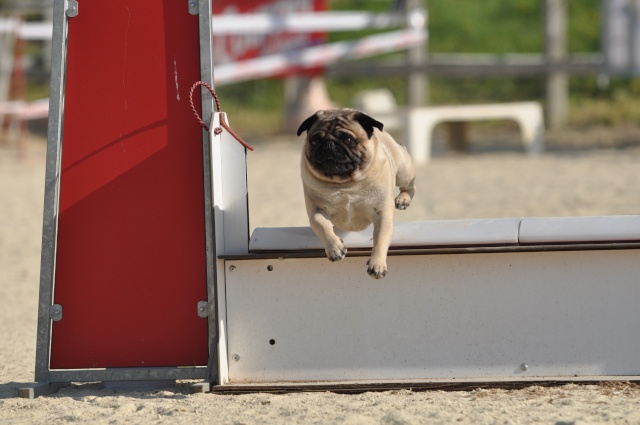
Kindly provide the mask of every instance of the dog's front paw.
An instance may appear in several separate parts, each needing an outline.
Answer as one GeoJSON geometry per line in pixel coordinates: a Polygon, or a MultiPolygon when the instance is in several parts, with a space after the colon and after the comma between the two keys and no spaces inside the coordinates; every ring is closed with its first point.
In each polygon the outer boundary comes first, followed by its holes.
{"type": "Polygon", "coordinates": [[[370,259],[367,263],[368,267],[367,272],[371,277],[375,279],[379,279],[384,278],[387,274],[387,267],[386,262],[382,261],[380,262],[376,262],[370,259]]]}
{"type": "Polygon", "coordinates": [[[325,246],[325,251],[329,260],[333,262],[342,260],[347,254],[347,250],[343,243],[342,239],[338,239],[333,243],[326,247],[325,246]]]}
{"type": "Polygon", "coordinates": [[[407,209],[410,205],[411,201],[411,198],[408,193],[402,192],[395,198],[395,203],[396,209],[403,210],[407,209]]]}

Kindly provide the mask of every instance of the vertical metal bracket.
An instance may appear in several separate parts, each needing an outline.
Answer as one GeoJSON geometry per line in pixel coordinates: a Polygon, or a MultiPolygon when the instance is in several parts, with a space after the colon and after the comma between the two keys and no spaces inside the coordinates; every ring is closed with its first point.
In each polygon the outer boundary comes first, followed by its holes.
{"type": "Polygon", "coordinates": [[[187,0],[188,2],[188,9],[190,14],[194,15],[198,15],[199,13],[199,11],[198,0],[187,0]]]}
{"type": "Polygon", "coordinates": [[[78,2],[75,0],[67,0],[66,3],[65,13],[67,17],[71,17],[69,18],[76,17],[78,14],[78,2]]]}
{"type": "Polygon", "coordinates": [[[54,321],[58,321],[62,320],[63,316],[63,310],[61,305],[57,304],[53,304],[50,309],[50,319],[54,321]]]}

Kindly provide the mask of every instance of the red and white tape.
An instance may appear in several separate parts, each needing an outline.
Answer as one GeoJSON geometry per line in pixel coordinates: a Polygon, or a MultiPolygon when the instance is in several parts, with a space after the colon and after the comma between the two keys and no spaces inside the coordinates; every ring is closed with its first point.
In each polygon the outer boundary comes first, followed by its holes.
{"type": "Polygon", "coordinates": [[[49,106],[49,99],[42,99],[31,102],[17,101],[8,101],[0,102],[0,116],[7,115],[15,116],[22,120],[40,119],[47,118],[49,106]]]}
{"type": "Polygon", "coordinates": [[[318,68],[345,59],[354,59],[404,49],[424,43],[428,37],[425,30],[406,29],[368,36],[355,41],[346,41],[311,47],[292,52],[270,55],[258,58],[224,64],[215,67],[214,80],[217,85],[295,73],[303,70],[318,68]]]}

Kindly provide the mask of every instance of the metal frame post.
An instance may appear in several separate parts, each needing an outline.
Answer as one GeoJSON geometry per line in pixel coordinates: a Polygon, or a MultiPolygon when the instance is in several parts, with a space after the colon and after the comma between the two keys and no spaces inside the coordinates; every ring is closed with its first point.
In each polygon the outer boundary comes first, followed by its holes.
{"type": "MultiPolygon", "coordinates": [[[[218,314],[216,306],[217,294],[216,276],[217,272],[215,237],[215,221],[212,194],[212,179],[211,166],[212,156],[209,133],[203,130],[202,135],[205,212],[206,253],[208,308],[209,315],[208,322],[208,334],[209,356],[208,371],[206,379],[209,383],[215,384],[218,380],[217,357],[218,331],[217,333],[218,314]]],[[[208,83],[214,88],[212,37],[212,28],[211,24],[212,16],[211,2],[207,0],[199,0],[199,10],[200,58],[201,80],[208,83]]],[[[210,117],[214,111],[213,99],[209,91],[201,87],[201,109],[203,117],[210,117]]]]}
{"type": "Polygon", "coordinates": [[[37,336],[35,378],[37,382],[51,382],[49,366],[51,327],[51,320],[49,312],[52,305],[54,281],[56,243],[57,237],[57,226],[62,144],[62,126],[64,89],[66,69],[67,35],[67,22],[66,9],[68,4],[66,0],[55,0],[54,7],[52,45],[52,67],[50,87],[50,100],[48,124],[48,138],[46,160],[45,191],[43,218],[43,228],[38,318],[38,331],[37,336]]]}

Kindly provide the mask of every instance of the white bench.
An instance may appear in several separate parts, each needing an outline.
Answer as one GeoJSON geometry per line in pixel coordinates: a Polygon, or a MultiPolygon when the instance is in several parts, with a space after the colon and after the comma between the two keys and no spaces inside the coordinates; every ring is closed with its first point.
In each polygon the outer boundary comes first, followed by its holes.
{"type": "Polygon", "coordinates": [[[450,121],[472,121],[506,119],[511,119],[517,121],[522,133],[522,141],[528,154],[540,154],[544,149],[544,125],[542,109],[538,102],[518,102],[512,103],[465,105],[424,107],[408,109],[407,116],[409,133],[408,142],[408,148],[414,160],[417,164],[423,163],[429,160],[431,149],[431,143],[433,130],[438,123],[450,121]]]}
{"type": "Polygon", "coordinates": [[[404,109],[398,107],[392,93],[386,89],[378,89],[359,93],[354,102],[355,107],[373,116],[385,124],[385,129],[395,130],[402,127],[404,121],[406,128],[405,138],[407,146],[415,163],[419,164],[427,162],[430,157],[432,136],[435,126],[443,122],[492,120],[503,119],[511,119],[517,122],[522,132],[522,141],[528,154],[540,154],[544,149],[544,123],[541,105],[537,102],[522,102],[491,104],[441,106],[433,106],[404,109]]]}

